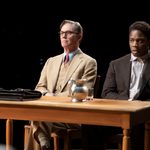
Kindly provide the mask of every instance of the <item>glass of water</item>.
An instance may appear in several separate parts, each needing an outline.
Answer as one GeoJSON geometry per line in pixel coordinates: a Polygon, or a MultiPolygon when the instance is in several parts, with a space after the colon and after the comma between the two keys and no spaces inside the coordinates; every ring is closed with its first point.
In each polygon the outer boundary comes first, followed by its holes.
{"type": "Polygon", "coordinates": [[[87,100],[93,100],[94,96],[94,88],[88,88],[88,93],[86,99],[87,100]]]}

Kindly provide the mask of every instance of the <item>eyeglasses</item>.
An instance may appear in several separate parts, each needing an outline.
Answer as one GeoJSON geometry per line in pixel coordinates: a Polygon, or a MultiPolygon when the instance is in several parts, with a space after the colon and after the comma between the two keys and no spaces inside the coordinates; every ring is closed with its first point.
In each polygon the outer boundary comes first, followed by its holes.
{"type": "Polygon", "coordinates": [[[59,35],[62,36],[64,35],[69,36],[73,34],[80,34],[78,32],[70,31],[61,31],[60,30],[59,35]]]}

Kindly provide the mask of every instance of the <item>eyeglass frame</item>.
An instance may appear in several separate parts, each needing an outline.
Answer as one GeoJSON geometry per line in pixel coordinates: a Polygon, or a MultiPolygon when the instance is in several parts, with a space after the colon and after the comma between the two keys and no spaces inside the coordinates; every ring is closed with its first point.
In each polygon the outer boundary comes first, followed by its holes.
{"type": "Polygon", "coordinates": [[[69,31],[61,31],[57,33],[61,36],[65,35],[64,34],[68,36],[69,35],[70,36],[72,34],[80,34],[77,32],[71,31],[67,30],[69,31]]]}

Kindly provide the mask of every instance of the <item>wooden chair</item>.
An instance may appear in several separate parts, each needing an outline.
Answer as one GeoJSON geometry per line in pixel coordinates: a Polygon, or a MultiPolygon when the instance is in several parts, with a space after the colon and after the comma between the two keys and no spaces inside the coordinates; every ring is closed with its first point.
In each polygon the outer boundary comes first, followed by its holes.
{"type": "MultiPolygon", "coordinates": [[[[76,129],[71,129],[63,130],[64,129],[54,132],[51,133],[51,137],[53,140],[54,146],[53,144],[54,150],[60,150],[60,145],[58,144],[60,144],[59,140],[61,137],[64,141],[64,150],[71,150],[72,148],[71,149],[72,145],[72,139],[80,139],[81,137],[81,131],[76,129]]],[[[25,125],[24,128],[25,129],[24,132],[24,145],[26,145],[28,141],[28,138],[31,127],[30,125],[25,125]]]]}

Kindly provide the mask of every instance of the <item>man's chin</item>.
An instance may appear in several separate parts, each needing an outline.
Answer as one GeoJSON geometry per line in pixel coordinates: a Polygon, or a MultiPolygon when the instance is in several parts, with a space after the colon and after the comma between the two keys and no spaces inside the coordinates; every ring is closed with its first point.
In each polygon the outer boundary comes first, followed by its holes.
{"type": "Polygon", "coordinates": [[[132,51],[132,54],[136,57],[140,56],[138,55],[140,54],[136,51],[132,51]]]}

